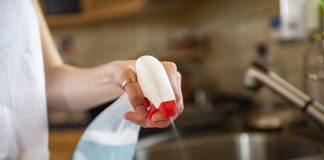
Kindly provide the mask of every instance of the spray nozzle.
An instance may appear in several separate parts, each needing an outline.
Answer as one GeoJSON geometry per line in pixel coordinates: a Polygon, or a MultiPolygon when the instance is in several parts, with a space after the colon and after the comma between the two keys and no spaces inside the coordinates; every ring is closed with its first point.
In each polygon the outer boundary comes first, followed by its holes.
{"type": "Polygon", "coordinates": [[[139,84],[143,92],[146,102],[147,106],[151,106],[148,112],[148,119],[151,119],[154,113],[158,112],[166,117],[170,117],[176,115],[176,102],[175,98],[170,81],[164,68],[160,61],[155,58],[151,56],[143,56],[138,58],[135,65],[138,81],[139,84]]]}

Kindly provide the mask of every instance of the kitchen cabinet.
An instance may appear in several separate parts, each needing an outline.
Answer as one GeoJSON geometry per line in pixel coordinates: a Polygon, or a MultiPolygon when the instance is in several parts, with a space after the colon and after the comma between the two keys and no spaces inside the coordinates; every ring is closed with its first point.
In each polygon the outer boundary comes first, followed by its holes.
{"type": "Polygon", "coordinates": [[[65,160],[70,159],[84,130],[83,128],[73,128],[69,129],[65,128],[66,129],[50,129],[49,134],[49,141],[50,159],[53,160],[65,160]]]}
{"type": "MultiPolygon", "coordinates": [[[[50,27],[52,28],[59,27],[73,26],[92,23],[113,18],[130,14],[138,12],[142,10],[146,4],[146,0],[80,0],[79,3],[80,7],[80,11],[73,13],[51,14],[46,14],[46,18],[50,27]]],[[[45,10],[47,9],[45,0],[42,0],[41,3],[42,7],[45,11],[45,13],[49,13],[45,10]]],[[[65,2],[60,2],[63,3],[65,2]]]]}
{"type": "MultiPolygon", "coordinates": [[[[49,13],[47,9],[48,7],[46,2],[49,1],[56,3],[60,3],[64,6],[68,4],[63,0],[40,0],[43,9],[46,14],[46,18],[50,28],[54,28],[71,27],[78,26],[106,21],[123,17],[128,17],[132,16],[137,17],[153,16],[167,14],[177,14],[179,10],[187,10],[202,2],[201,1],[189,0],[125,0],[71,0],[74,1],[78,1],[79,6],[78,9],[73,9],[77,12],[64,12],[53,14],[47,14],[49,13]]],[[[58,7],[61,5],[54,5],[54,7],[58,7]]]]}
{"type": "Polygon", "coordinates": [[[99,9],[104,9],[109,8],[113,5],[119,5],[127,3],[133,3],[131,2],[135,0],[83,0],[82,3],[83,1],[84,10],[87,11],[91,11],[99,9]]]}

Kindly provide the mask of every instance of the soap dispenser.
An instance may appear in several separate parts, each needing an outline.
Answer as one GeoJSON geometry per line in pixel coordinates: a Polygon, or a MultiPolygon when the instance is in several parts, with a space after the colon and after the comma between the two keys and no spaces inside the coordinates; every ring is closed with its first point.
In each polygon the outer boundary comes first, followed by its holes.
{"type": "Polygon", "coordinates": [[[311,36],[311,47],[307,52],[305,59],[305,89],[306,93],[316,100],[323,104],[324,102],[324,50],[324,33],[316,33],[311,36]]]}

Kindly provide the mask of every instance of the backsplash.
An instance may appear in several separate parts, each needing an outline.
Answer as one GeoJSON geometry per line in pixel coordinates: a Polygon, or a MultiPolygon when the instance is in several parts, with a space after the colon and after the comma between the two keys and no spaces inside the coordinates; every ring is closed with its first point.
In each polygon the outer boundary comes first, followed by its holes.
{"type": "Polygon", "coordinates": [[[199,77],[200,85],[212,86],[223,92],[230,93],[239,93],[252,95],[244,89],[243,82],[244,72],[250,63],[254,58],[256,51],[256,45],[261,42],[269,45],[269,56],[273,70],[297,87],[302,89],[302,69],[303,55],[306,51],[307,47],[307,42],[297,42],[289,44],[280,44],[271,37],[269,22],[270,18],[279,14],[279,2],[271,0],[257,1],[259,0],[225,1],[221,1],[205,2],[178,14],[168,14],[155,16],[137,17],[127,17],[99,24],[74,28],[58,29],[52,30],[55,36],[70,35],[73,39],[75,53],[65,57],[66,62],[79,66],[86,67],[94,66],[116,60],[129,59],[133,59],[145,53],[149,53],[158,57],[170,50],[170,40],[189,32],[206,35],[210,38],[210,46],[198,69],[195,70],[195,75],[199,77]]]}

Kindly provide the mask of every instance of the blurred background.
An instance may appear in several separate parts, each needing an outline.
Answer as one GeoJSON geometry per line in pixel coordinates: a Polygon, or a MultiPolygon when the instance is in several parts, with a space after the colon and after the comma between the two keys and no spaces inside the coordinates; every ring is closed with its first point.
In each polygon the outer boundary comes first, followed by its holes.
{"type": "MultiPolygon", "coordinates": [[[[324,130],[317,122],[306,116],[291,103],[266,88],[254,92],[247,90],[243,82],[245,73],[253,61],[261,64],[277,74],[294,86],[310,95],[319,102],[324,102],[324,55],[322,48],[323,12],[321,0],[206,0],[45,0],[40,1],[57,46],[65,62],[80,67],[92,67],[116,60],[135,59],[142,55],[148,54],[163,60],[175,62],[183,77],[182,87],[185,101],[185,111],[175,123],[182,136],[181,143],[188,145],[191,159],[238,159],[242,160],[255,159],[323,159],[324,130]],[[197,141],[204,152],[193,148],[197,145],[197,141]]],[[[52,160],[69,159],[84,129],[96,115],[112,102],[108,102],[90,111],[82,113],[69,113],[51,112],[49,116],[50,124],[50,148],[52,160]]],[[[142,129],[136,159],[173,159],[173,151],[164,146],[174,146],[172,128],[166,129],[142,129]],[[171,155],[167,158],[160,155],[171,155]]]]}

